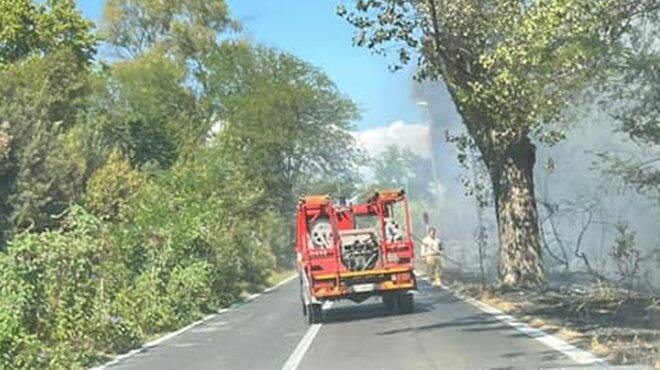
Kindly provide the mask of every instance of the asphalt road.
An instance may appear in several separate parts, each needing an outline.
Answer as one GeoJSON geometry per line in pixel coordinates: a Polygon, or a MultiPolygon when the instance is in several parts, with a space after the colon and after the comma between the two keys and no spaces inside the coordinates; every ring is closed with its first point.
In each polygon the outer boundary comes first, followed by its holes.
{"type": "Polygon", "coordinates": [[[563,368],[579,366],[568,357],[457,298],[445,290],[421,282],[419,294],[415,295],[415,310],[413,314],[400,316],[386,314],[381,302],[374,298],[358,305],[350,302],[338,302],[325,311],[325,323],[312,329],[303,322],[298,293],[298,283],[296,279],[247,303],[221,314],[181,334],[108,367],[114,369],[281,369],[287,363],[301,369],[509,369],[563,368]]]}

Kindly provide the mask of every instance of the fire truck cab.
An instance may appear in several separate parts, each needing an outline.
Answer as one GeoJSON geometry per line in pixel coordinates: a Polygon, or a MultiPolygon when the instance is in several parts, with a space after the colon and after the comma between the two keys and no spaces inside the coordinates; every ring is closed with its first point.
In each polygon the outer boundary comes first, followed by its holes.
{"type": "Polygon", "coordinates": [[[416,289],[416,279],[414,273],[414,248],[412,238],[412,226],[407,199],[404,190],[381,190],[368,197],[364,203],[350,205],[333,203],[328,196],[308,196],[300,198],[297,216],[297,238],[296,247],[297,265],[300,281],[300,293],[303,313],[310,324],[322,322],[322,302],[346,299],[359,303],[373,296],[380,296],[388,310],[400,313],[410,313],[413,309],[413,298],[412,291],[416,289]]]}

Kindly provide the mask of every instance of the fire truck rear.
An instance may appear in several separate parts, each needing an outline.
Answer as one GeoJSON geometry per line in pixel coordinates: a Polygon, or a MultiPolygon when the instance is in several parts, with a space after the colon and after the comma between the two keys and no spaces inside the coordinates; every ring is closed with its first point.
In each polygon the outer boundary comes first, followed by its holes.
{"type": "Polygon", "coordinates": [[[413,298],[412,291],[416,289],[413,261],[414,253],[410,215],[407,198],[403,190],[385,190],[374,193],[364,203],[350,205],[333,203],[328,196],[309,196],[301,198],[298,207],[296,252],[300,281],[302,309],[308,323],[319,323],[322,319],[322,303],[328,301],[347,299],[359,303],[373,296],[381,296],[387,309],[400,313],[410,313],[413,309],[413,298]]]}

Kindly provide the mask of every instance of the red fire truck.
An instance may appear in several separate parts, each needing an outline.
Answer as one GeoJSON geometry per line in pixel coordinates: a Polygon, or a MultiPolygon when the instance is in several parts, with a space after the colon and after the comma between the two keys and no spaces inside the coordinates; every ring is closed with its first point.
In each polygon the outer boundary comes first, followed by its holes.
{"type": "Polygon", "coordinates": [[[388,310],[405,314],[413,311],[413,298],[412,291],[417,289],[413,263],[414,252],[410,214],[405,192],[401,190],[382,190],[368,197],[365,203],[357,204],[334,204],[328,196],[307,196],[301,198],[298,206],[296,254],[300,280],[300,291],[303,313],[310,324],[322,322],[322,302],[346,299],[359,303],[373,296],[380,296],[388,310]]]}

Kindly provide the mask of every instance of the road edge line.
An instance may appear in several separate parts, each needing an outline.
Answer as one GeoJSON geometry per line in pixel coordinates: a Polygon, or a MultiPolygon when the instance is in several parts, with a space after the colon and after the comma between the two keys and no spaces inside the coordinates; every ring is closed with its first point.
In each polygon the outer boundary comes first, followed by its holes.
{"type": "Polygon", "coordinates": [[[478,309],[483,312],[490,314],[499,321],[530,337],[559,352],[581,365],[610,365],[607,361],[597,356],[586,350],[577,347],[556,336],[517,320],[514,316],[506,314],[500,310],[474,298],[463,295],[452,290],[448,286],[442,285],[440,286],[456,297],[478,309]]]}
{"type": "MultiPolygon", "coordinates": [[[[320,324],[314,324],[309,327],[305,334],[289,357],[282,367],[282,370],[296,370],[300,364],[305,354],[311,345],[314,339],[320,330],[323,324],[319,323],[320,324]]],[[[332,306],[332,302],[330,301],[325,303],[323,308],[328,309],[332,306]]]]}
{"type": "Polygon", "coordinates": [[[146,343],[137,348],[123,354],[118,355],[113,359],[105,363],[89,369],[90,370],[103,370],[137,354],[155,346],[181,334],[201,324],[222,314],[237,308],[257,298],[263,294],[274,290],[293,280],[297,275],[293,273],[292,275],[272,286],[263,290],[261,293],[256,293],[251,295],[242,301],[231,304],[229,307],[219,309],[216,313],[210,314],[184,327],[172,332],[165,334],[162,336],[146,343]]]}

